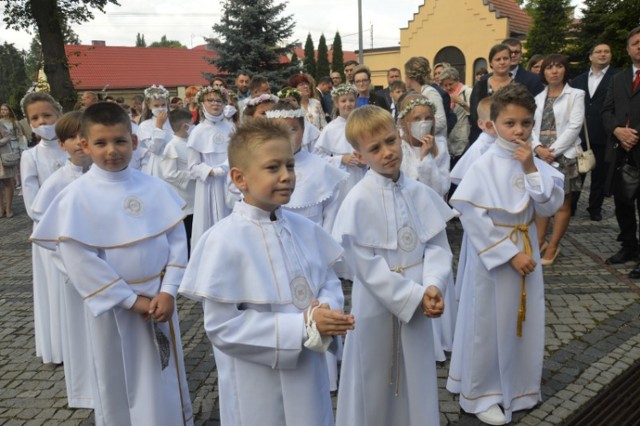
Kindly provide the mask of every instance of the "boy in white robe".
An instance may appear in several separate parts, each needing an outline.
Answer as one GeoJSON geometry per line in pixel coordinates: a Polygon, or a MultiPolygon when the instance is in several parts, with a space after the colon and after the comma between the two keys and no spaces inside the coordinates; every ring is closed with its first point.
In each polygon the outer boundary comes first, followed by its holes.
{"type": "Polygon", "coordinates": [[[371,168],[366,175],[348,194],[342,204],[334,225],[333,235],[345,248],[344,259],[353,272],[352,312],[359,321],[356,329],[348,334],[345,344],[338,397],[336,424],[344,426],[395,425],[439,425],[438,392],[434,354],[434,339],[431,319],[442,315],[444,308],[443,292],[451,274],[452,255],[446,236],[446,223],[454,213],[435,191],[423,184],[405,177],[400,168],[402,159],[401,141],[390,113],[377,106],[370,105],[355,109],[347,122],[346,135],[357,156],[371,168]]]}
{"type": "MultiPolygon", "coordinates": [[[[71,283],[65,268],[57,252],[52,258],[56,266],[62,275],[62,283],[59,287],[59,297],[50,300],[59,300],[59,307],[61,327],[63,364],[68,404],[70,408],[93,408],[92,385],[91,381],[93,377],[91,366],[93,359],[88,341],[85,317],[86,313],[82,299],[71,283]]],[[[66,164],[51,175],[44,183],[38,192],[31,206],[34,222],[38,222],[58,193],[88,170],[91,163],[91,158],[85,154],[80,143],[81,112],[73,111],[62,116],[56,123],[55,129],[57,138],[62,149],[70,155],[66,164]]],[[[50,293],[56,288],[50,288],[50,293]]]]}
{"type": "Polygon", "coordinates": [[[460,405],[466,412],[475,414],[483,422],[496,425],[510,422],[513,411],[533,408],[541,399],[540,387],[544,349],[544,296],[543,279],[533,214],[552,216],[564,200],[562,175],[543,161],[533,158],[530,141],[536,107],[534,99],[524,86],[512,83],[493,94],[491,116],[497,136],[495,143],[468,170],[450,201],[451,205],[461,213],[461,220],[467,237],[467,254],[477,254],[474,271],[465,270],[447,388],[451,392],[460,394],[460,405]]]}
{"type": "Polygon", "coordinates": [[[112,103],[97,103],[84,110],[82,122],[82,146],[95,163],[88,172],[67,186],[52,202],[32,234],[33,241],[51,250],[57,247],[69,277],[92,315],[88,315],[89,338],[94,358],[93,364],[95,416],[97,425],[193,425],[192,412],[184,368],[177,313],[174,299],[186,265],[186,237],[182,223],[184,203],[165,182],[128,167],[137,140],[132,136],[129,118],[122,108],[112,103]]]}
{"type": "Polygon", "coordinates": [[[259,118],[243,123],[231,138],[229,149],[230,174],[233,182],[243,193],[243,201],[236,203],[233,212],[203,235],[193,253],[180,288],[180,293],[203,302],[205,329],[214,349],[219,379],[220,417],[222,425],[333,425],[333,417],[325,359],[322,352],[335,336],[343,335],[355,325],[353,317],[342,313],[343,296],[340,283],[331,266],[342,253],[340,246],[320,227],[302,216],[279,208],[289,201],[295,185],[294,162],[289,129],[281,124],[259,118]],[[312,337],[322,341],[322,347],[308,348],[312,337]],[[312,318],[316,325],[304,325],[312,318]]]}

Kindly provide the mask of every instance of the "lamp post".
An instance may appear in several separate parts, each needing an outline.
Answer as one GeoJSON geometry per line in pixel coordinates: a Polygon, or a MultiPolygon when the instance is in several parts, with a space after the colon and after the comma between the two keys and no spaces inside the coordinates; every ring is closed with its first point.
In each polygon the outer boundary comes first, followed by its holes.
{"type": "Polygon", "coordinates": [[[359,31],[358,29],[359,47],[359,64],[363,64],[363,38],[362,15],[362,0],[358,0],[358,25],[359,31]]]}

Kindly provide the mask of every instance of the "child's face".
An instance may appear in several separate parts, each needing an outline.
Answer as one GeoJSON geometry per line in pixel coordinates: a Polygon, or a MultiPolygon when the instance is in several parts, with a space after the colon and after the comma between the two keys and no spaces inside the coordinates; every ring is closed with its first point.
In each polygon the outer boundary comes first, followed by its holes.
{"type": "Polygon", "coordinates": [[[263,102],[256,106],[256,108],[252,118],[260,117],[264,117],[266,115],[266,111],[272,109],[275,104],[272,102],[263,102]]]}
{"type": "Polygon", "coordinates": [[[392,98],[394,103],[397,103],[399,99],[405,92],[403,89],[399,88],[392,90],[390,94],[390,95],[392,98]]]}
{"type": "Polygon", "coordinates": [[[43,125],[53,125],[60,116],[58,110],[53,107],[49,102],[43,101],[38,101],[29,105],[26,112],[29,123],[32,127],[37,128],[43,125]]]}
{"type": "Polygon", "coordinates": [[[2,106],[1,108],[0,106],[0,116],[3,117],[9,117],[9,110],[6,106],[2,106]]]}
{"type": "Polygon", "coordinates": [[[246,160],[246,166],[231,168],[231,177],[234,183],[243,193],[245,202],[266,211],[272,212],[282,205],[288,203],[295,186],[294,160],[292,147],[290,141],[286,139],[275,139],[266,142],[254,149],[246,160]]]}
{"type": "Polygon", "coordinates": [[[531,135],[534,122],[533,114],[523,107],[515,104],[509,104],[500,111],[497,117],[494,121],[494,127],[498,136],[508,141],[513,142],[516,140],[528,141],[531,135]]]}
{"type": "Polygon", "coordinates": [[[132,156],[133,151],[137,146],[137,138],[131,135],[130,129],[126,125],[122,124],[110,125],[106,126],[101,124],[92,124],[86,131],[86,137],[81,140],[82,146],[85,153],[90,156],[94,163],[103,170],[114,172],[123,170],[128,166],[132,156]]]}
{"type": "Polygon", "coordinates": [[[350,114],[355,108],[356,103],[355,96],[351,94],[344,95],[339,95],[337,102],[337,106],[339,113],[340,117],[347,119],[350,114]]]}
{"type": "Polygon", "coordinates": [[[295,118],[283,118],[276,120],[281,122],[287,126],[290,130],[292,134],[292,142],[293,152],[296,153],[301,149],[303,139],[304,131],[304,127],[300,124],[300,120],[295,118]]]}
{"type": "Polygon", "coordinates": [[[430,107],[423,105],[416,105],[411,111],[402,121],[404,136],[406,140],[415,146],[422,146],[422,137],[426,134],[433,134],[434,126],[433,127],[434,116],[430,107]],[[425,130],[419,131],[418,130],[421,126],[413,123],[421,123],[425,130]],[[427,121],[431,123],[430,125],[422,123],[427,121]]]}
{"type": "Polygon", "coordinates": [[[395,181],[399,177],[402,158],[401,140],[395,127],[391,126],[381,130],[375,134],[368,134],[358,139],[358,149],[354,154],[362,161],[369,165],[370,168],[382,175],[395,181]]]}
{"type": "Polygon", "coordinates": [[[202,103],[205,110],[210,114],[217,116],[221,114],[224,106],[224,102],[222,98],[219,94],[215,93],[211,93],[203,96],[203,101],[202,103]]]}
{"type": "Polygon", "coordinates": [[[151,99],[148,104],[149,105],[149,109],[160,108],[165,107],[167,106],[167,102],[166,99],[161,99],[163,98],[159,99],[151,99]]]}
{"type": "Polygon", "coordinates": [[[75,165],[81,165],[86,163],[89,157],[84,151],[81,142],[81,136],[79,132],[78,134],[72,137],[60,142],[61,148],[69,154],[71,162],[75,165]]]}

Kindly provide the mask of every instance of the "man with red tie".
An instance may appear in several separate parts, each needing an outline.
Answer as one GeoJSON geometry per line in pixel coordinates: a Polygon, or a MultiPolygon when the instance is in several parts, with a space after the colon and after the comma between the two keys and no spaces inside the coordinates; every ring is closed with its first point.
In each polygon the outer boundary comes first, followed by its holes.
{"type": "MultiPolygon", "coordinates": [[[[627,50],[632,63],[631,68],[618,73],[612,78],[602,110],[603,123],[610,140],[606,154],[609,167],[607,182],[608,193],[613,193],[616,217],[620,230],[618,237],[622,247],[616,254],[607,259],[607,263],[612,264],[624,263],[631,260],[637,261],[640,252],[638,242],[638,225],[636,217],[636,209],[640,212],[640,200],[638,188],[633,192],[622,190],[631,186],[622,184],[640,175],[640,147],[638,147],[640,126],[640,26],[631,30],[627,37],[627,50]]],[[[640,263],[629,274],[629,278],[635,279],[640,278],[640,263]]]]}

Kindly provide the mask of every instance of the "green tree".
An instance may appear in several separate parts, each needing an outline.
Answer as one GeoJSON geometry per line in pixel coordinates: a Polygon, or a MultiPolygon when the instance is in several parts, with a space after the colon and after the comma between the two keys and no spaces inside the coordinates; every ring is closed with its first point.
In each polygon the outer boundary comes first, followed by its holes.
{"type": "Polygon", "coordinates": [[[531,0],[528,5],[528,10],[533,19],[533,24],[529,31],[525,45],[527,59],[535,54],[565,53],[568,42],[569,30],[572,19],[574,7],[570,5],[570,0],[531,0]]]}
{"type": "Polygon", "coordinates": [[[274,0],[226,0],[223,6],[222,18],[213,27],[214,32],[221,37],[207,39],[208,44],[218,56],[210,61],[220,72],[234,75],[241,70],[246,70],[253,74],[259,73],[267,78],[277,87],[282,85],[296,70],[286,58],[293,52],[295,42],[286,43],[293,33],[294,23],[292,16],[281,16],[286,7],[285,3],[275,5],[274,0]]]}
{"type": "MultiPolygon", "coordinates": [[[[181,44],[179,41],[175,40],[168,40],[165,34],[160,38],[162,39],[158,42],[154,42],[149,45],[150,48],[175,48],[186,49],[187,47],[181,44]]],[[[144,42],[144,35],[142,38],[142,42],[144,42]]]]}
{"type": "Polygon", "coordinates": [[[19,102],[24,95],[28,86],[23,56],[19,50],[12,44],[5,42],[0,48],[0,103],[8,103],[14,112],[19,114],[20,109],[19,102]]]}
{"type": "Polygon", "coordinates": [[[317,60],[317,64],[316,81],[323,77],[330,75],[330,66],[328,56],[328,52],[325,35],[321,34],[319,41],[318,47],[317,60]]]}
{"type": "MultiPolygon", "coordinates": [[[[30,46],[29,51],[25,52],[25,63],[27,79],[31,82],[37,82],[39,70],[43,68],[43,53],[39,35],[36,33],[32,39],[30,46]]],[[[68,24],[66,20],[61,21],[61,26],[63,33],[64,45],[77,45],[81,44],[80,40],[77,34],[68,24]]]]}
{"type": "Polygon", "coordinates": [[[626,39],[628,31],[639,25],[638,12],[640,8],[640,0],[584,0],[583,16],[577,30],[578,32],[575,45],[571,51],[571,58],[577,62],[581,62],[585,70],[589,68],[588,53],[589,49],[596,44],[602,42],[607,43],[612,51],[612,64],[618,68],[623,68],[631,64],[626,49],[626,39]]]}
{"type": "Polygon", "coordinates": [[[332,48],[332,53],[331,70],[334,72],[339,72],[342,76],[344,82],[344,60],[342,46],[341,38],[339,32],[336,32],[333,43],[332,48]]]}
{"type": "Polygon", "coordinates": [[[74,23],[88,22],[94,18],[92,8],[103,12],[106,5],[110,3],[118,5],[117,0],[13,0],[3,2],[3,20],[7,28],[18,30],[29,30],[35,26],[42,44],[44,69],[53,97],[60,101],[65,109],[71,110],[76,102],[77,96],[70,77],[68,60],[64,48],[63,22],[74,23]]]}
{"type": "Polygon", "coordinates": [[[315,78],[316,72],[316,67],[315,50],[312,38],[310,33],[309,33],[306,40],[304,48],[304,67],[306,72],[315,78]]]}
{"type": "Polygon", "coordinates": [[[146,47],[146,43],[144,34],[138,33],[137,32],[136,38],[135,47],[146,47]]]}

